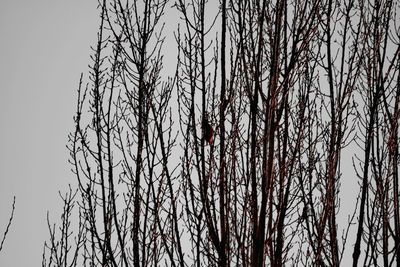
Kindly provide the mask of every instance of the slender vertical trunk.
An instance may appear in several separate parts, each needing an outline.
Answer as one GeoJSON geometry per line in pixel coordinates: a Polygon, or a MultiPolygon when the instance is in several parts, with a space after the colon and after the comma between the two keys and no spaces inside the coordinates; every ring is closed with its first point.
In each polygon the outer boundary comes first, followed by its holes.
{"type": "MultiPolygon", "coordinates": [[[[140,211],[141,207],[140,202],[141,197],[140,192],[142,165],[143,161],[142,156],[144,145],[144,140],[145,136],[144,129],[144,120],[145,112],[144,105],[145,105],[144,101],[146,96],[147,90],[145,82],[145,63],[147,40],[147,21],[146,16],[148,16],[148,3],[146,0],[144,14],[145,18],[143,22],[143,35],[141,39],[140,56],[140,62],[138,68],[139,81],[138,90],[138,144],[136,158],[136,166],[134,186],[135,196],[134,200],[133,237],[133,244],[134,266],[139,267],[140,263],[139,250],[140,252],[139,241],[140,219],[140,211]]],[[[145,247],[143,247],[143,255],[144,256],[145,252],[145,247]]],[[[143,256],[142,261],[145,261],[143,256]]],[[[144,262],[141,263],[144,265],[144,262]]]]}
{"type": "Polygon", "coordinates": [[[399,140],[399,136],[398,134],[399,130],[398,123],[400,116],[399,101],[400,103],[400,78],[398,84],[395,109],[394,111],[393,126],[392,133],[393,131],[393,139],[392,146],[393,144],[392,153],[393,153],[392,160],[393,175],[393,179],[394,187],[393,185],[394,197],[394,209],[395,231],[395,236],[394,238],[395,242],[396,258],[396,266],[399,267],[400,265],[400,217],[399,212],[400,214],[399,207],[399,173],[398,169],[399,167],[397,163],[399,162],[399,143],[395,140],[399,140]]]}
{"type": "MultiPolygon", "coordinates": [[[[258,25],[259,33],[258,31],[257,55],[254,78],[255,82],[255,87],[250,106],[251,120],[251,171],[252,193],[252,214],[254,223],[253,238],[252,265],[262,267],[264,264],[264,248],[265,226],[265,213],[267,201],[267,196],[266,177],[262,177],[261,187],[261,200],[260,215],[258,219],[257,196],[257,169],[256,165],[257,143],[257,126],[258,104],[259,94],[261,90],[261,60],[263,52],[264,11],[266,6],[266,1],[264,0],[261,7],[257,12],[258,16],[258,25]]],[[[267,143],[267,140],[263,141],[267,143]]]]}
{"type": "Polygon", "coordinates": [[[379,86],[376,86],[372,101],[372,105],[369,110],[368,126],[367,126],[365,135],[366,137],[365,141],[364,156],[364,161],[362,181],[361,196],[359,218],[357,229],[356,241],[355,243],[352,258],[353,256],[353,267],[357,267],[359,258],[361,251],[361,239],[363,234],[363,230],[366,204],[367,192],[368,188],[369,168],[370,162],[371,146],[373,134],[373,126],[375,123],[375,119],[378,106],[379,100],[381,94],[379,86]]]}
{"type": "Polygon", "coordinates": [[[226,193],[225,192],[226,188],[225,165],[226,158],[225,151],[225,120],[226,96],[226,75],[225,60],[226,54],[225,50],[226,46],[226,0],[222,0],[222,22],[221,29],[222,27],[221,48],[221,83],[220,106],[220,173],[219,171],[220,179],[219,183],[220,199],[220,218],[221,240],[221,246],[219,258],[219,266],[228,266],[229,264],[227,256],[229,245],[228,247],[229,238],[228,223],[226,211],[229,210],[226,208],[225,197],[226,193]]]}

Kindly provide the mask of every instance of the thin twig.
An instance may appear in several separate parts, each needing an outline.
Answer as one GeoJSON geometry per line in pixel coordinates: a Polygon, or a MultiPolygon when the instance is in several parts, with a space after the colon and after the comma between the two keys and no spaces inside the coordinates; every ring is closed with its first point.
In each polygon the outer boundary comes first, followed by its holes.
{"type": "Polygon", "coordinates": [[[10,216],[8,224],[5,231],[3,235],[3,238],[0,245],[0,251],[2,250],[3,246],[4,243],[9,230],[9,228],[13,219],[15,207],[15,203],[16,197],[14,196],[13,200],[11,216],[10,216]]]}

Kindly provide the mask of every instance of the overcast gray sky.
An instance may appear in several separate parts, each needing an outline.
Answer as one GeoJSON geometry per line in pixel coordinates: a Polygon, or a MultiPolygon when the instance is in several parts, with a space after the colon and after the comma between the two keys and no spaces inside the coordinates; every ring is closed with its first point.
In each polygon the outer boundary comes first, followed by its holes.
{"type": "Polygon", "coordinates": [[[0,2],[0,157],[0,233],[4,232],[11,209],[12,197],[16,195],[16,207],[15,216],[3,249],[0,253],[0,266],[40,266],[43,243],[48,237],[46,225],[46,211],[50,210],[53,221],[58,220],[61,205],[58,195],[58,190],[63,190],[68,181],[73,182],[74,178],[67,163],[68,152],[65,147],[68,132],[72,129],[77,87],[81,71],[87,73],[91,45],[95,44],[99,19],[95,0],[14,0],[0,2]]]}

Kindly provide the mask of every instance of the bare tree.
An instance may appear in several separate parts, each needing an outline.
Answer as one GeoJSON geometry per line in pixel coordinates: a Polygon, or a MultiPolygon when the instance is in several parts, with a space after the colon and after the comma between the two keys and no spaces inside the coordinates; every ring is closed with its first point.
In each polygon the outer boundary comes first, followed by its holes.
{"type": "Polygon", "coordinates": [[[353,254],[353,266],[357,266],[361,255],[362,241],[365,245],[363,251],[364,256],[363,265],[376,265],[389,266],[396,260],[396,266],[400,265],[398,236],[399,236],[398,176],[397,172],[399,163],[398,155],[399,147],[398,127],[399,75],[399,45],[400,37],[399,30],[395,24],[396,18],[395,10],[398,9],[398,3],[392,1],[374,2],[365,3],[362,7],[363,31],[363,42],[366,46],[363,51],[362,72],[359,83],[359,93],[362,100],[362,109],[359,116],[359,123],[362,133],[358,142],[363,152],[359,157],[358,175],[361,180],[361,197],[356,241],[353,254]]]}
{"type": "MultiPolygon", "coordinates": [[[[304,240],[308,245],[306,258],[319,265],[339,265],[340,255],[337,238],[336,212],[338,207],[338,187],[340,175],[340,156],[342,147],[349,143],[348,134],[353,129],[348,120],[353,109],[352,94],[358,71],[358,28],[350,23],[354,4],[351,0],[343,6],[336,6],[330,1],[294,2],[289,5],[284,1],[268,2],[230,1],[228,16],[224,16],[225,2],[221,6],[221,61],[208,51],[214,45],[214,51],[219,51],[218,41],[203,44],[207,37],[218,24],[212,22],[207,29],[205,19],[206,1],[180,1],[177,5],[183,16],[185,28],[184,35],[179,31],[178,40],[181,53],[178,91],[181,98],[181,124],[186,127],[185,155],[182,166],[192,192],[199,194],[187,196],[190,215],[187,220],[192,219],[198,230],[197,236],[208,236],[201,246],[208,249],[210,239],[214,252],[207,255],[209,261],[225,266],[225,256],[231,262],[242,265],[263,266],[267,263],[277,266],[301,257],[304,240]],[[215,144],[209,144],[207,158],[204,141],[198,142],[200,133],[199,126],[204,118],[215,122],[216,131],[215,144]],[[303,228],[306,233],[299,249],[300,254],[293,258],[293,243],[300,242],[299,235],[303,228]],[[230,46],[224,43],[224,27],[227,23],[230,35],[230,46]],[[226,67],[224,50],[227,45],[230,49],[230,63],[226,67]],[[326,82],[318,78],[321,71],[326,72],[328,78],[326,82]],[[335,46],[331,36],[342,38],[342,42],[335,46]],[[335,26],[344,24],[342,32],[334,32],[335,26]],[[218,64],[221,64],[221,76],[216,78],[218,64]],[[229,248],[225,248],[225,240],[229,240],[229,248]],[[327,92],[321,88],[327,83],[327,92]],[[225,77],[225,69],[231,72],[225,77]],[[332,56],[339,52],[340,58],[332,56]]],[[[195,257],[201,258],[201,249],[195,257]]],[[[192,247],[199,247],[195,240],[192,247]]]]}
{"type": "Polygon", "coordinates": [[[101,21],[88,83],[80,81],[74,131],[69,138],[70,163],[78,182],[77,194],[71,189],[63,199],[64,204],[58,238],[49,221],[50,241],[45,246],[43,265],[166,266],[341,266],[352,232],[356,233],[352,264],[356,267],[362,255],[364,265],[399,264],[399,233],[400,229],[398,173],[399,159],[399,30],[396,21],[398,2],[388,1],[282,1],[222,0],[218,3],[204,0],[176,0],[172,7],[180,13],[179,26],[174,32],[177,49],[176,73],[171,79],[163,76],[163,17],[168,1],[156,0],[131,1],[125,0],[104,0],[99,3],[101,21]],[[357,144],[363,152],[355,157],[355,171],[360,179],[360,196],[352,198],[358,205],[347,221],[338,217],[341,206],[341,187],[344,182],[343,154],[355,150],[357,144]],[[73,206],[77,208],[78,228],[73,234],[71,228],[73,206]],[[352,227],[357,216],[357,227],[352,227]]]}
{"type": "Polygon", "coordinates": [[[173,262],[183,266],[183,257],[178,226],[179,214],[175,193],[179,190],[172,165],[169,161],[175,141],[175,136],[172,130],[173,118],[169,104],[173,83],[172,79],[161,80],[160,72],[163,66],[160,50],[163,43],[161,18],[167,1],[150,1],[132,2],[120,0],[110,1],[99,1],[100,21],[97,44],[94,48],[93,62],[90,68],[90,82],[85,86],[81,80],[78,92],[77,112],[75,118],[75,131],[70,134],[68,147],[71,157],[72,170],[77,178],[79,197],[71,193],[64,200],[66,207],[62,215],[61,243],[56,243],[54,239],[55,231],[50,226],[50,258],[49,265],[75,265],[76,260],[75,256],[67,263],[66,253],[69,249],[66,242],[70,234],[64,225],[69,225],[71,219],[69,215],[72,198],[79,206],[79,214],[82,237],[77,244],[83,256],[82,265],[87,266],[99,265],[104,266],[156,266],[163,262],[173,262]],[[51,258],[61,258],[58,262],[51,258]]]}

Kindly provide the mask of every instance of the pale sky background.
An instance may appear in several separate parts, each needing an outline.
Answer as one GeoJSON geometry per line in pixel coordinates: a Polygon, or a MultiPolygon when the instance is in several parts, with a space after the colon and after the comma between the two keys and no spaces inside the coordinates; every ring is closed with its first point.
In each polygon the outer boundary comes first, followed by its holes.
{"type": "MultiPolygon", "coordinates": [[[[96,0],[3,0],[0,4],[0,222],[1,238],[8,222],[13,196],[17,195],[15,215],[3,249],[0,253],[0,266],[41,266],[43,242],[49,238],[46,220],[46,214],[49,209],[51,221],[58,223],[62,205],[57,190],[65,191],[68,183],[74,183],[75,179],[67,162],[68,154],[66,147],[68,133],[73,129],[73,117],[76,105],[76,92],[81,72],[87,74],[91,51],[90,46],[95,45],[99,19],[96,0]]],[[[358,187],[342,185],[343,196],[348,196],[349,200],[342,199],[342,212],[346,214],[353,208],[358,187]]],[[[164,50],[169,52],[167,57],[176,59],[174,44],[168,43],[169,47],[164,46],[164,50]]],[[[174,23],[166,26],[165,33],[171,33],[177,22],[177,16],[170,16],[175,19],[174,23]]],[[[342,168],[352,172],[351,161],[344,160],[342,168]]],[[[353,239],[349,239],[347,250],[352,250],[353,239]]],[[[164,62],[166,69],[175,69],[175,62],[172,66],[164,62]]],[[[345,176],[343,180],[349,182],[349,178],[345,176]]],[[[356,180],[350,182],[355,186],[356,180]]]]}
{"type": "Polygon", "coordinates": [[[11,210],[12,199],[16,194],[16,205],[15,216],[2,251],[0,253],[0,266],[41,266],[43,242],[49,238],[46,223],[46,213],[49,209],[52,221],[59,221],[61,204],[58,194],[58,189],[63,191],[68,182],[74,182],[74,178],[67,163],[68,153],[66,146],[68,132],[73,129],[73,118],[76,101],[76,91],[81,71],[87,74],[87,66],[90,62],[90,46],[95,44],[99,20],[96,0],[1,0],[0,5],[0,228],[1,238],[5,229],[11,210]]]}

